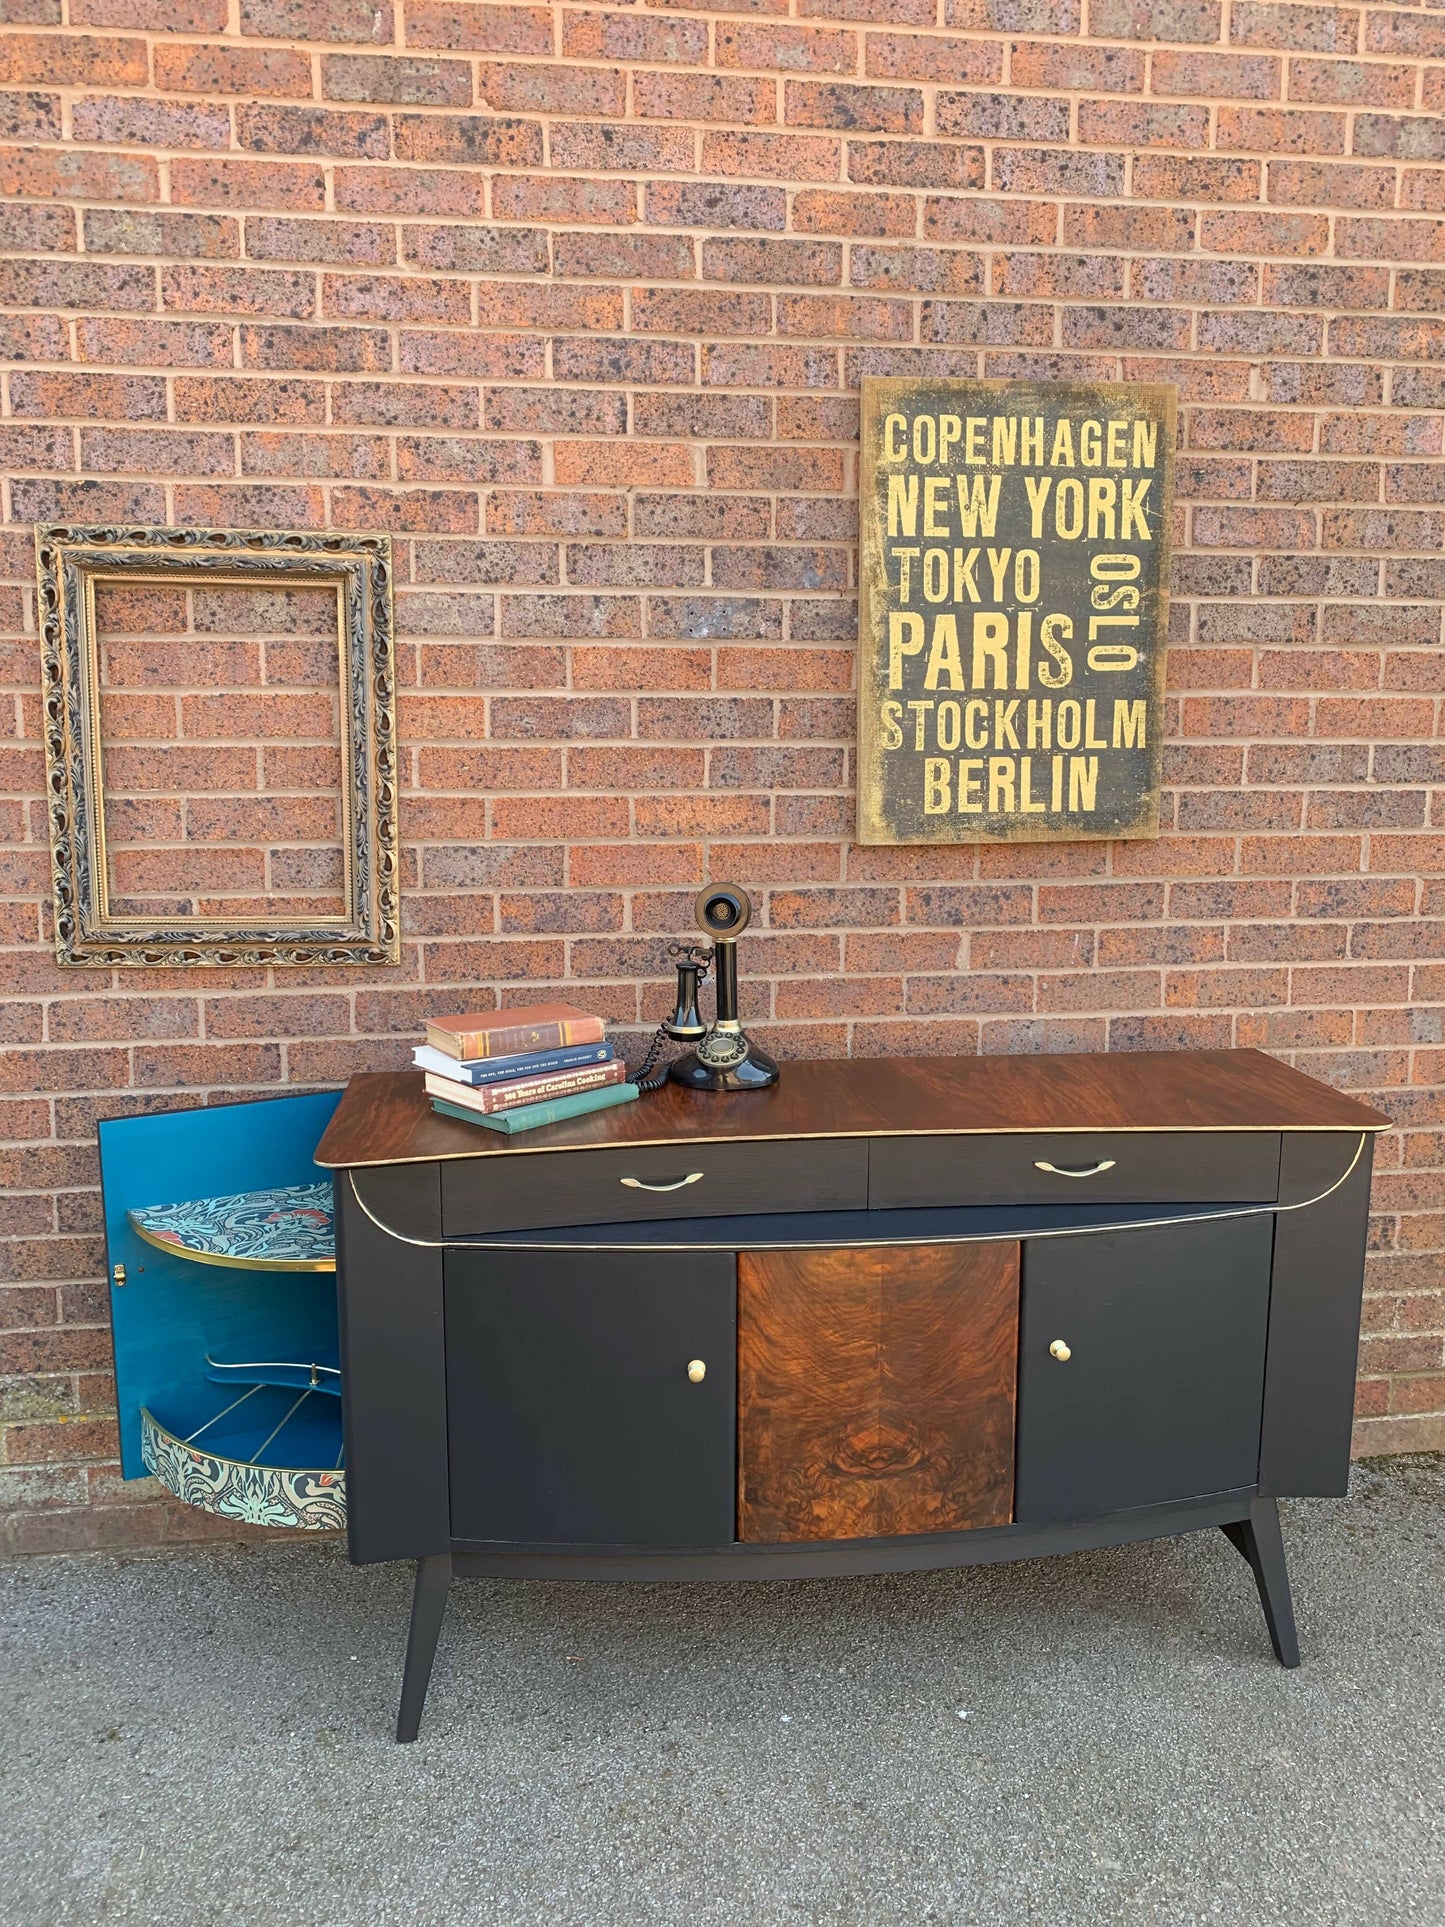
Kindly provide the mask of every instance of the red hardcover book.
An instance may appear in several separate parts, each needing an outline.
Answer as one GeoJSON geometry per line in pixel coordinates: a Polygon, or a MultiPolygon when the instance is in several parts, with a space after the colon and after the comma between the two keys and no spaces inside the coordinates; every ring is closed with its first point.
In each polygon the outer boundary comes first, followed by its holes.
{"type": "Polygon", "coordinates": [[[487,1115],[624,1082],[628,1067],[618,1059],[607,1063],[475,1088],[459,1084],[436,1073],[427,1073],[425,1081],[428,1094],[460,1107],[487,1115]]]}
{"type": "Polygon", "coordinates": [[[463,1062],[604,1041],[603,1019],[568,1004],[551,1004],[431,1019],[426,1026],[428,1044],[463,1062]]]}

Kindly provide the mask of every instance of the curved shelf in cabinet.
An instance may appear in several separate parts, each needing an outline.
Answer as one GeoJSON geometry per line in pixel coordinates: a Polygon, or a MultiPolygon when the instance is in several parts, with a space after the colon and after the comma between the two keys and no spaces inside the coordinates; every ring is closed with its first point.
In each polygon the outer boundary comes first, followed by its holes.
{"type": "Polygon", "coordinates": [[[340,1400],[321,1391],[257,1384],[234,1397],[229,1386],[205,1384],[167,1410],[165,1423],[148,1409],[141,1408],[142,1459],[146,1467],[178,1500],[243,1523],[313,1530],[339,1529],[346,1525],[346,1496],[340,1400]]]}
{"type": "Polygon", "coordinates": [[[273,1272],[334,1272],[336,1263],[332,1183],[322,1182],[132,1209],[126,1215],[137,1236],[159,1249],[209,1265],[273,1272]]]}

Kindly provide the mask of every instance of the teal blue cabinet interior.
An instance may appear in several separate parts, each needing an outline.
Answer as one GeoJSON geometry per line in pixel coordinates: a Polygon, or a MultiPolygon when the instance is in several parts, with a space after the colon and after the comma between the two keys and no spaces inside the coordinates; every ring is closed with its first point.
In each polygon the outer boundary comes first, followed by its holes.
{"type": "Polygon", "coordinates": [[[326,1527],[346,1523],[334,1257],[298,1259],[295,1268],[257,1267],[257,1224],[268,1215],[292,1232],[286,1251],[306,1250],[305,1233],[324,1236],[325,1177],[312,1156],[338,1102],[336,1093],[319,1093],[108,1120],[98,1127],[123,1477],[154,1475],[185,1501],[248,1523],[326,1527]],[[273,1202],[269,1214],[253,1195],[321,1184],[322,1196],[300,1192],[273,1202]],[[211,1236],[202,1235],[203,1203],[227,1200],[225,1213],[210,1212],[211,1236]],[[216,1222],[236,1227],[230,1257],[215,1234],[216,1222]],[[252,1193],[251,1212],[234,1207],[252,1193]],[[156,1216],[156,1207],[192,1207],[156,1216]]]}
{"type": "Polygon", "coordinates": [[[770,1088],[732,1098],[668,1085],[639,1101],[511,1139],[436,1115],[418,1073],[358,1073],[346,1093],[290,1096],[114,1120],[100,1129],[123,1468],[238,1524],[346,1528],[351,1561],[418,1561],[397,1737],[415,1739],[452,1576],[576,1579],[789,1579],[984,1564],[1218,1528],[1250,1565],[1277,1658],[1299,1664],[1276,1501],[1343,1493],[1347,1481],[1373,1138],[1387,1118],[1257,1051],[797,1062],[770,1088]],[[956,1255],[1001,1241],[1010,1247],[1010,1319],[976,1321],[956,1255]],[[1013,1498],[995,1520],[933,1528],[902,1502],[966,1492],[1000,1466],[1013,1498]],[[762,1254],[779,1277],[791,1255],[828,1262],[786,1317],[764,1290],[738,1298],[737,1266],[762,1254]],[[769,1458],[780,1528],[743,1503],[760,1452],[769,1458]],[[1010,1408],[985,1445],[972,1417],[983,1386],[1010,1408]],[[769,1369],[737,1373],[745,1344],[769,1369]]]}

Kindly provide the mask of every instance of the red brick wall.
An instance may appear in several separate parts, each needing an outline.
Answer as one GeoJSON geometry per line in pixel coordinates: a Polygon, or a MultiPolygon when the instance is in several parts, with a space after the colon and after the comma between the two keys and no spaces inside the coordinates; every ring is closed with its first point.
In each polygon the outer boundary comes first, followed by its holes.
{"type": "Polygon", "coordinates": [[[1377,1101],[1406,1128],[1382,1143],[1361,1394],[1364,1451],[1445,1446],[1445,867],[1436,823],[1445,559],[1445,12],[1231,0],[739,0],[739,9],[371,0],[11,0],[0,45],[5,417],[3,855],[4,1427],[0,1503],[19,1547],[169,1536],[205,1525],[115,1481],[92,1129],[98,1111],[341,1080],[355,1066],[402,1063],[424,1011],[464,998],[523,1000],[561,985],[635,1032],[660,1014],[665,947],[705,875],[751,886],[761,909],[747,955],[751,1009],[785,1055],[1257,1044],[1377,1101]],[[45,518],[392,529],[399,540],[406,954],[397,971],[62,974],[50,958],[29,523],[45,518]],[[929,371],[1177,381],[1183,404],[1165,832],[1157,843],[869,851],[850,845],[855,395],[859,372],[929,371]]]}
{"type": "Polygon", "coordinates": [[[330,586],[283,589],[102,582],[95,588],[107,868],[113,913],[163,921],[174,915],[231,917],[239,926],[265,921],[268,913],[307,918],[345,915],[338,591],[330,586]]]}

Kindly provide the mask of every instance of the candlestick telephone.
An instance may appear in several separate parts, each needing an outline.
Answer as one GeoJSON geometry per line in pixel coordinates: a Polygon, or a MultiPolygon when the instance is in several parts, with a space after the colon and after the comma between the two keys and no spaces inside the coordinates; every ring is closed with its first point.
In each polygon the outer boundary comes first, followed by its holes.
{"type": "Polygon", "coordinates": [[[670,1079],[692,1090],[734,1092],[767,1088],[779,1080],[777,1062],[750,1042],[739,1021],[736,941],[751,919],[751,903],[745,891],[727,886],[708,886],[696,897],[695,914],[698,927],[713,938],[713,944],[673,943],[668,954],[676,960],[677,988],[674,1013],[660,1025],[643,1063],[631,1079],[642,1092],[655,1091],[670,1079]],[[704,1021],[698,1007],[699,990],[711,970],[715,983],[716,1015],[711,1026],[704,1021]],[[656,1061],[668,1040],[694,1045],[663,1070],[653,1071],[656,1061]]]}

